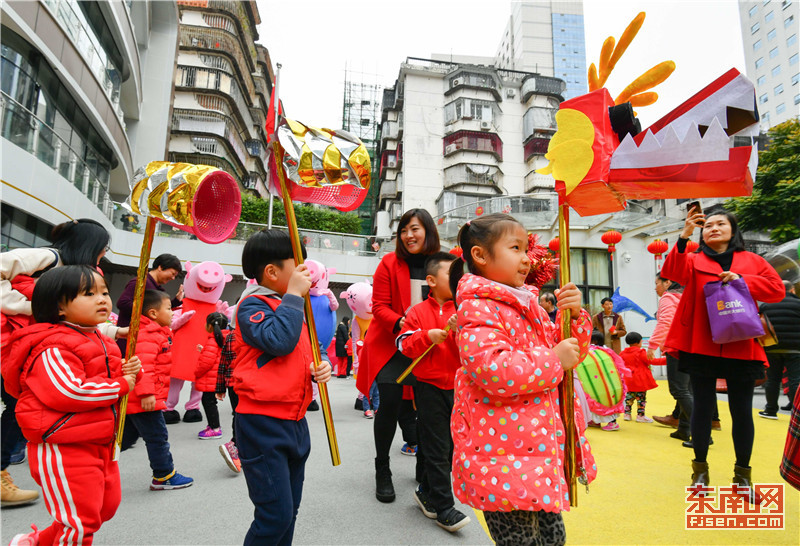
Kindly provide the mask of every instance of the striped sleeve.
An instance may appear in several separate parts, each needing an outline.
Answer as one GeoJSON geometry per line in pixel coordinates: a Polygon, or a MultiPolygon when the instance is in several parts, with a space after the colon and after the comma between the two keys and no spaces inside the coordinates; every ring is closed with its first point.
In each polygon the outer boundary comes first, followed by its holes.
{"type": "Polygon", "coordinates": [[[86,411],[114,404],[120,397],[128,392],[128,383],[121,377],[113,379],[106,376],[85,377],[83,363],[74,355],[55,347],[50,347],[43,351],[36,359],[26,379],[26,384],[33,394],[47,406],[56,410],[72,412],[86,411]]]}

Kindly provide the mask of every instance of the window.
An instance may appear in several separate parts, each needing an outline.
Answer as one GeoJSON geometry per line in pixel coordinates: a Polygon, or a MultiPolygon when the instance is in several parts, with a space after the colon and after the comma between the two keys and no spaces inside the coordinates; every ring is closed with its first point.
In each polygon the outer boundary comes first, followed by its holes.
{"type": "Polygon", "coordinates": [[[778,49],[777,47],[770,50],[769,54],[769,58],[774,58],[778,56],[778,49]]]}
{"type": "Polygon", "coordinates": [[[760,76],[757,80],[757,85],[759,85],[760,86],[765,84],[765,76],[760,76]]]}
{"type": "Polygon", "coordinates": [[[792,15],[791,15],[785,19],[784,22],[784,26],[787,27],[791,25],[792,24],[794,20],[794,16],[792,15]]]}
{"type": "MultiPolygon", "coordinates": [[[[613,290],[612,282],[613,276],[611,262],[605,249],[588,249],[572,248],[570,252],[570,261],[571,279],[583,293],[584,306],[589,309],[591,314],[602,310],[600,302],[604,297],[609,297],[613,290]]],[[[551,289],[556,286],[550,284],[551,289]]]]}
{"type": "Polygon", "coordinates": [[[798,54],[796,53],[790,57],[789,62],[790,65],[794,65],[798,63],[798,54]]]}
{"type": "Polygon", "coordinates": [[[798,84],[800,81],[800,73],[796,73],[792,78],[791,81],[793,86],[798,84]]]}
{"type": "Polygon", "coordinates": [[[759,38],[753,45],[753,50],[756,51],[760,49],[762,45],[762,42],[759,38]]]}
{"type": "Polygon", "coordinates": [[[780,115],[781,114],[785,111],[785,103],[780,103],[776,108],[776,114],[780,115]]]}
{"type": "Polygon", "coordinates": [[[792,2],[789,0],[784,0],[782,3],[782,9],[784,10],[788,8],[791,4],[792,2]]]}
{"type": "Polygon", "coordinates": [[[771,11],[766,14],[764,19],[766,23],[767,22],[770,22],[774,17],[774,11],[771,11]]]}
{"type": "Polygon", "coordinates": [[[769,113],[770,112],[766,112],[762,114],[762,120],[766,122],[768,122],[770,118],[769,113]]]}
{"type": "Polygon", "coordinates": [[[773,67],[771,73],[773,77],[775,77],[780,74],[781,70],[781,66],[780,65],[776,65],[778,66],[773,67]]]}
{"type": "Polygon", "coordinates": [[[798,94],[794,96],[794,104],[796,105],[800,104],[800,94],[798,94]]]}
{"type": "Polygon", "coordinates": [[[796,34],[794,34],[787,38],[786,43],[787,46],[791,46],[795,44],[797,40],[796,34]]]}
{"type": "Polygon", "coordinates": [[[755,65],[756,69],[760,68],[764,63],[764,61],[763,57],[761,57],[755,61],[755,65]]]}
{"type": "Polygon", "coordinates": [[[757,6],[753,6],[749,11],[749,16],[751,17],[757,12],[758,8],[757,6]]]}
{"type": "Polygon", "coordinates": [[[751,26],[751,34],[755,34],[760,28],[760,24],[761,23],[757,22],[751,26]]]}
{"type": "Polygon", "coordinates": [[[784,89],[782,84],[778,84],[778,85],[774,87],[774,92],[775,96],[777,96],[783,93],[784,89]]]}
{"type": "Polygon", "coordinates": [[[772,41],[776,36],[776,31],[777,30],[773,29],[769,31],[767,35],[768,41],[772,41]]]}
{"type": "Polygon", "coordinates": [[[759,102],[762,104],[768,102],[768,94],[764,93],[759,98],[759,102]]]}

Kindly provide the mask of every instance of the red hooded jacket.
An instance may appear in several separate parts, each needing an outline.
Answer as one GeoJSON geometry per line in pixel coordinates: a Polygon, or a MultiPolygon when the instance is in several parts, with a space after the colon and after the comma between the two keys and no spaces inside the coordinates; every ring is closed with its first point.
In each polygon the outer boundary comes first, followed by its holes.
{"type": "Polygon", "coordinates": [[[624,379],[628,392],[642,392],[656,388],[658,386],[653,377],[650,367],[652,365],[666,365],[666,357],[656,358],[651,361],[647,359],[646,351],[640,347],[632,347],[628,346],[620,354],[627,367],[631,372],[631,376],[624,377],[624,379]]]}
{"type": "Polygon", "coordinates": [[[134,414],[142,412],[141,399],[150,395],[156,395],[156,405],[154,411],[166,410],[166,401],[169,390],[172,359],[171,347],[172,341],[170,327],[160,325],[143,314],[140,319],[140,329],[137,337],[136,354],[140,359],[142,367],[142,371],[135,387],[129,395],[126,413],[134,414]]]}
{"type": "MultiPolygon", "coordinates": [[[[397,343],[404,355],[414,360],[424,353],[432,344],[427,332],[432,329],[444,329],[448,320],[456,311],[454,301],[448,301],[442,306],[430,295],[427,300],[413,307],[406,317],[403,329],[397,339],[397,343]]],[[[456,372],[460,366],[458,351],[454,331],[450,331],[445,341],[433,347],[414,369],[413,373],[417,380],[425,382],[444,390],[453,390],[456,372]]]]}
{"type": "MultiPolygon", "coordinates": [[[[209,333],[198,360],[196,372],[195,388],[201,392],[216,392],[216,387],[222,348],[218,345],[213,333],[209,333]]],[[[222,330],[223,340],[227,337],[229,330],[222,330]]]]}
{"type": "Polygon", "coordinates": [[[95,330],[71,325],[42,323],[19,330],[12,334],[10,355],[2,364],[2,373],[6,390],[17,399],[16,418],[25,437],[29,442],[110,444],[114,440],[118,412],[117,403],[120,397],[128,393],[128,385],[122,374],[120,352],[115,343],[95,330]]]}

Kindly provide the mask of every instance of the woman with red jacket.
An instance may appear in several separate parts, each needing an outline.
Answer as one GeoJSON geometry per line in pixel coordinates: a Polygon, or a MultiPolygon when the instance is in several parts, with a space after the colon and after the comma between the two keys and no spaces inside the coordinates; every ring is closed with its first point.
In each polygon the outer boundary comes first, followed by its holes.
{"type": "Polygon", "coordinates": [[[692,484],[709,485],[707,456],[716,394],[716,378],[725,378],[727,382],[729,406],[732,420],[732,435],[736,457],[733,482],[742,487],[751,487],[751,469],[749,465],[754,439],[752,404],[755,381],[763,377],[766,358],[763,348],[753,339],[720,344],[713,343],[703,289],[707,283],[715,281],[729,282],[740,278],[744,279],[753,299],[769,303],[780,301],[784,296],[783,284],[777,273],[762,257],[744,250],[744,242],[734,215],[723,210],[705,216],[698,208],[689,211],[682,234],[665,261],[660,275],[684,285],[685,289],[664,345],[679,357],[679,369],[689,374],[693,390],[693,409],[691,417],[691,432],[695,457],[692,463],[692,484]],[[696,253],[686,253],[686,244],[697,226],[701,228],[700,247],[696,253]]]}
{"type": "Polygon", "coordinates": [[[381,409],[375,414],[374,433],[376,452],[376,498],[382,502],[392,502],[396,498],[391,478],[389,453],[396,430],[403,398],[403,386],[396,383],[398,377],[412,361],[396,348],[395,340],[403,326],[406,312],[414,305],[425,300],[428,295],[428,287],[425,280],[425,262],[428,257],[441,249],[438,232],[430,214],[425,209],[411,209],[402,216],[398,225],[396,251],[384,256],[373,277],[373,319],[366,336],[357,381],[358,390],[368,397],[373,380],[377,382],[381,409]]]}
{"type": "Polygon", "coordinates": [[[221,438],[222,434],[216,396],[218,372],[222,348],[228,333],[226,329],[228,325],[227,317],[223,313],[215,312],[208,315],[206,320],[208,336],[205,345],[198,345],[198,350],[200,354],[195,372],[195,388],[202,393],[202,403],[208,424],[206,428],[198,433],[198,438],[202,440],[221,438]]]}

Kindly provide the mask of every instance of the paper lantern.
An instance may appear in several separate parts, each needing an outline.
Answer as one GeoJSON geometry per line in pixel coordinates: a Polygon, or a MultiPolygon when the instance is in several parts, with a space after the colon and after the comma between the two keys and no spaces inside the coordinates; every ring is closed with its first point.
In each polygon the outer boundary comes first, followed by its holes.
{"type": "Polygon", "coordinates": [[[608,245],[608,249],[609,255],[611,260],[613,260],[613,254],[616,250],[615,245],[620,242],[622,238],[622,234],[615,230],[611,230],[606,232],[602,235],[601,240],[603,243],[608,245]]]}
{"type": "Polygon", "coordinates": [[[444,217],[440,217],[439,219],[438,217],[437,223],[438,225],[442,225],[443,224],[445,219],[444,217]]]}
{"type": "Polygon", "coordinates": [[[685,252],[690,253],[695,252],[699,247],[699,243],[695,241],[689,240],[690,241],[687,241],[685,252]]]}
{"type": "Polygon", "coordinates": [[[666,242],[659,239],[656,239],[647,246],[647,250],[652,254],[654,254],[655,261],[658,262],[661,258],[663,253],[667,252],[668,248],[669,248],[666,242]]]}
{"type": "Polygon", "coordinates": [[[592,349],[578,366],[577,371],[578,377],[587,395],[604,407],[612,408],[621,401],[624,394],[624,390],[619,373],[611,357],[601,349],[592,349]]]}
{"type": "Polygon", "coordinates": [[[560,243],[559,239],[560,238],[556,237],[555,238],[551,240],[548,244],[548,248],[555,254],[559,253],[560,243]]]}
{"type": "Polygon", "coordinates": [[[463,257],[463,250],[460,246],[456,246],[451,249],[450,249],[449,253],[459,257],[463,257]]]}
{"type": "Polygon", "coordinates": [[[484,209],[482,206],[478,206],[475,211],[477,216],[479,216],[483,214],[484,213],[484,209]]]}

